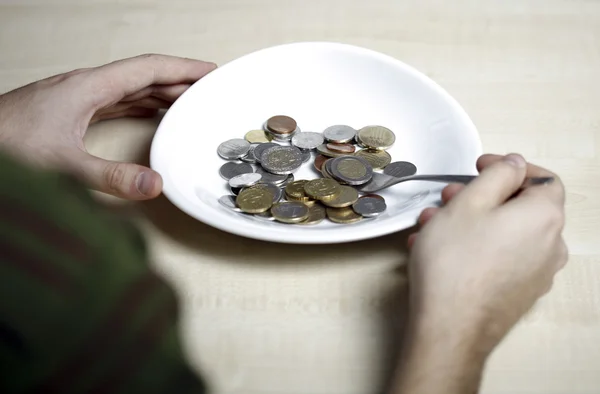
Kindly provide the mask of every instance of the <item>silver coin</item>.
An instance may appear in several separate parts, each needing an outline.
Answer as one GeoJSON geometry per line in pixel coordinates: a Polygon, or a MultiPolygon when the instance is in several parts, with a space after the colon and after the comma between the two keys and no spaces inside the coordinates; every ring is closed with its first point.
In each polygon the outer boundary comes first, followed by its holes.
{"type": "Polygon", "coordinates": [[[278,146],[280,147],[273,147],[268,149],[262,154],[261,161],[262,167],[269,172],[276,174],[289,174],[298,169],[302,165],[303,161],[302,154],[298,148],[294,147],[278,146]]]}
{"type": "Polygon", "coordinates": [[[379,198],[365,196],[358,199],[352,206],[353,210],[358,214],[362,216],[367,218],[374,217],[379,215],[387,209],[387,206],[384,200],[379,198]]]}
{"type": "Polygon", "coordinates": [[[291,141],[295,133],[285,134],[278,134],[269,132],[269,133],[274,141],[287,143],[291,141]]]}
{"type": "Polygon", "coordinates": [[[307,150],[301,150],[302,158],[303,163],[306,163],[311,160],[312,156],[311,151],[307,150]]]}
{"type": "Polygon", "coordinates": [[[339,157],[331,160],[331,164],[326,168],[335,179],[346,183],[353,186],[362,185],[370,181],[373,176],[373,170],[370,164],[362,158],[350,156],[343,157],[339,157]],[[348,170],[349,167],[357,169],[356,171],[348,170]]]}
{"type": "Polygon", "coordinates": [[[274,185],[278,186],[282,188],[286,188],[284,187],[288,185],[288,184],[294,182],[295,178],[293,174],[289,174],[287,178],[282,182],[274,185]]]}
{"type": "Polygon", "coordinates": [[[300,202],[285,202],[274,205],[271,209],[273,216],[279,217],[288,220],[292,221],[299,218],[306,217],[309,212],[308,206],[300,202]]]}
{"type": "Polygon", "coordinates": [[[262,187],[266,189],[273,194],[273,203],[279,202],[283,196],[283,192],[284,193],[282,189],[276,185],[271,183],[259,183],[259,184],[252,186],[256,188],[258,187],[262,187]]]}
{"type": "Polygon", "coordinates": [[[259,144],[257,143],[253,143],[250,145],[250,149],[246,155],[239,159],[247,163],[251,163],[254,164],[258,162],[254,154],[255,147],[256,148],[259,144]]]}
{"type": "Polygon", "coordinates": [[[219,170],[220,176],[226,180],[230,180],[232,178],[241,174],[251,173],[254,172],[254,168],[250,164],[244,163],[226,162],[219,170]]]}
{"type": "Polygon", "coordinates": [[[253,217],[257,219],[268,221],[275,221],[275,218],[274,218],[269,210],[262,213],[254,214],[253,217]]]}
{"type": "Polygon", "coordinates": [[[236,201],[236,197],[233,195],[224,195],[219,198],[219,203],[227,208],[232,210],[236,212],[242,212],[242,210],[237,206],[236,201]]]}
{"type": "Polygon", "coordinates": [[[258,173],[247,173],[238,175],[230,179],[229,182],[230,187],[235,188],[240,188],[252,186],[258,183],[262,179],[262,175],[258,173]]]}
{"type": "Polygon", "coordinates": [[[289,175],[285,174],[280,175],[276,174],[273,174],[265,170],[261,167],[259,167],[256,172],[262,175],[261,183],[271,183],[277,185],[279,185],[284,182],[288,179],[289,175]]]}
{"type": "Polygon", "coordinates": [[[315,149],[320,145],[324,143],[324,138],[321,133],[311,132],[302,132],[294,135],[292,139],[291,143],[298,148],[307,150],[311,150],[315,149]]]}
{"type": "Polygon", "coordinates": [[[326,140],[330,142],[339,143],[347,143],[351,141],[356,137],[357,131],[353,128],[349,126],[345,125],[336,125],[327,128],[324,130],[323,135],[326,140]]]}
{"type": "Polygon", "coordinates": [[[261,162],[262,154],[269,148],[281,146],[281,145],[274,143],[262,143],[258,144],[253,151],[254,156],[256,160],[260,163],[261,162]]]}
{"type": "Polygon", "coordinates": [[[301,132],[300,128],[297,126],[295,130],[291,133],[285,134],[279,134],[271,131],[267,126],[267,122],[266,121],[263,125],[263,130],[270,136],[271,136],[274,141],[283,142],[290,142],[294,135],[301,132]]]}
{"type": "Polygon", "coordinates": [[[383,173],[388,175],[401,178],[402,177],[411,176],[417,173],[417,167],[413,163],[402,161],[397,162],[393,162],[389,164],[384,168],[383,173]]]}
{"type": "Polygon", "coordinates": [[[246,155],[250,149],[250,143],[244,139],[231,139],[220,144],[216,152],[223,158],[227,160],[232,160],[240,158],[246,155]]]}

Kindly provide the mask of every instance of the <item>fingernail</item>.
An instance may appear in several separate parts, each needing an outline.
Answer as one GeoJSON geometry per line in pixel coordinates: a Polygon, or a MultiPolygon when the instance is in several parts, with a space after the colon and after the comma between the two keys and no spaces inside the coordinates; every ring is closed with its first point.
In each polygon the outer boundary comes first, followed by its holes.
{"type": "Polygon", "coordinates": [[[504,157],[504,161],[518,168],[523,168],[526,166],[526,162],[524,158],[521,155],[517,154],[509,154],[504,157]]]}
{"type": "Polygon", "coordinates": [[[139,193],[146,196],[150,196],[153,190],[154,183],[153,178],[151,173],[145,172],[141,172],[136,179],[136,187],[139,193]]]}

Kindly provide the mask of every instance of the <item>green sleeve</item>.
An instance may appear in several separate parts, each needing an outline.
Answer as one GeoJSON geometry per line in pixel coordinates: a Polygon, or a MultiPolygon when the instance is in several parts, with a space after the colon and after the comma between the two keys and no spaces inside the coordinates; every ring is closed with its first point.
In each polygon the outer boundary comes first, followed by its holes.
{"type": "Polygon", "coordinates": [[[177,327],[177,301],[173,292],[150,268],[143,238],[131,224],[110,214],[93,200],[86,190],[67,175],[34,171],[5,156],[0,156],[0,364],[2,368],[0,393],[109,393],[113,394],[204,393],[205,388],[186,363],[182,354],[177,327]]]}

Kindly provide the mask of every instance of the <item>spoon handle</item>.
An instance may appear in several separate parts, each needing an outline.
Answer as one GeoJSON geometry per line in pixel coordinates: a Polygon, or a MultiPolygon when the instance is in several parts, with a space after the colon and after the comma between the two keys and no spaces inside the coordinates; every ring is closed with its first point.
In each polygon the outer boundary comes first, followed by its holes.
{"type": "Polygon", "coordinates": [[[403,181],[428,181],[450,183],[460,183],[467,184],[478,176],[472,175],[414,175],[412,176],[400,178],[402,182],[403,181]]]}
{"type": "MultiPolygon", "coordinates": [[[[398,179],[399,182],[394,182],[393,184],[406,181],[413,181],[417,180],[450,183],[460,183],[467,184],[471,181],[478,177],[475,175],[415,175],[398,179]]],[[[523,187],[533,185],[538,185],[543,184],[550,183],[555,179],[552,177],[529,177],[531,178],[526,178],[523,187]]]]}

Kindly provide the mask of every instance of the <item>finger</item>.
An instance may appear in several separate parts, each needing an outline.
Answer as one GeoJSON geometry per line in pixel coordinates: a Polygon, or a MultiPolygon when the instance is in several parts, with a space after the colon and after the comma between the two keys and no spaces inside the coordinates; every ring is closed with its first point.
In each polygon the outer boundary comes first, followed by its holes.
{"type": "Polygon", "coordinates": [[[154,85],[190,84],[195,82],[216,68],[215,64],[197,60],[161,55],[150,54],[118,61],[102,66],[94,70],[91,84],[97,97],[97,109],[112,104],[147,87],[154,85]]]}
{"type": "Polygon", "coordinates": [[[79,165],[75,168],[76,174],[93,189],[122,198],[132,200],[147,200],[158,196],[162,190],[162,178],[158,173],[146,167],[135,164],[110,161],[95,157],[84,152],[80,151],[75,157],[71,157],[70,160],[75,160],[79,165]]]}
{"type": "Polygon", "coordinates": [[[158,109],[164,109],[169,107],[172,104],[156,98],[149,97],[144,99],[133,102],[121,102],[109,107],[98,110],[91,119],[91,123],[96,122],[99,120],[111,119],[128,116],[143,117],[147,117],[143,114],[148,113],[149,118],[156,115],[158,109]],[[142,111],[140,108],[152,109],[152,111],[142,111]],[[136,116],[137,113],[141,113],[143,115],[136,116]]]}
{"type": "Polygon", "coordinates": [[[409,249],[413,249],[412,248],[414,245],[418,236],[418,233],[412,233],[414,234],[410,234],[407,241],[407,245],[409,249]]]}
{"type": "Polygon", "coordinates": [[[453,198],[461,191],[465,188],[465,184],[450,184],[443,189],[441,195],[443,204],[448,204],[451,199],[453,198]]]}
{"type": "Polygon", "coordinates": [[[501,160],[494,163],[485,168],[478,177],[463,189],[464,190],[449,202],[448,206],[455,210],[459,207],[464,210],[475,212],[489,210],[494,208],[502,204],[520,188],[524,181],[526,173],[527,164],[525,160],[521,155],[511,154],[506,156],[501,160]]]}
{"type": "Polygon", "coordinates": [[[533,164],[528,164],[527,169],[527,177],[553,177],[554,179],[552,183],[528,186],[523,189],[519,194],[519,198],[532,198],[536,199],[541,197],[548,198],[552,201],[562,206],[565,204],[565,190],[563,182],[558,175],[548,170],[533,164]]]}
{"type": "Polygon", "coordinates": [[[439,210],[439,208],[435,208],[431,207],[423,210],[419,217],[418,222],[418,224],[422,227],[429,221],[430,221],[439,210]]]}
{"type": "Polygon", "coordinates": [[[140,100],[129,103],[133,106],[137,107],[141,107],[159,109],[168,109],[172,104],[172,102],[153,97],[148,97],[140,100]]]}
{"type": "Polygon", "coordinates": [[[476,164],[478,171],[480,172],[482,171],[489,166],[497,162],[502,160],[504,156],[500,155],[492,154],[485,154],[481,156],[480,156],[476,164]]]}
{"type": "MultiPolygon", "coordinates": [[[[520,196],[536,196],[544,195],[550,198],[554,201],[564,205],[565,197],[564,185],[557,174],[536,165],[528,163],[526,177],[552,177],[555,179],[551,184],[537,185],[533,187],[528,187],[518,195],[520,196]]],[[[480,157],[477,162],[477,167],[479,171],[481,171],[493,164],[503,159],[503,156],[487,154],[480,157]]]]}
{"type": "Polygon", "coordinates": [[[568,248],[562,236],[558,246],[557,257],[557,271],[558,271],[564,268],[568,261],[569,257],[569,253],[568,248]]]}
{"type": "Polygon", "coordinates": [[[155,85],[147,87],[139,91],[125,97],[120,102],[130,102],[140,100],[144,98],[152,96],[153,97],[164,100],[171,103],[178,99],[191,85],[189,84],[178,84],[174,85],[155,85]]]}
{"type": "Polygon", "coordinates": [[[178,85],[173,85],[157,86],[155,90],[152,95],[156,97],[166,101],[173,102],[177,100],[182,94],[190,88],[191,84],[176,84],[178,85]]]}
{"type": "Polygon", "coordinates": [[[158,113],[158,109],[147,108],[133,107],[127,109],[114,112],[110,111],[102,113],[99,113],[93,117],[90,123],[95,123],[100,121],[109,120],[127,117],[140,118],[151,118],[155,117],[158,113]]]}

